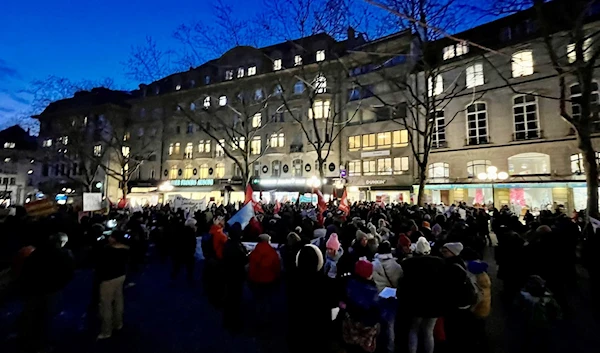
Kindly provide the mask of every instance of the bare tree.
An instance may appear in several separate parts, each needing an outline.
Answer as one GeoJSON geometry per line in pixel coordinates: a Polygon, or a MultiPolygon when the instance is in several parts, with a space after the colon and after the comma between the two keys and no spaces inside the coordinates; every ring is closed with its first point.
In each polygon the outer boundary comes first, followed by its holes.
{"type": "Polygon", "coordinates": [[[136,82],[151,82],[169,75],[181,67],[177,65],[174,51],[170,49],[164,50],[160,48],[152,37],[147,36],[143,44],[131,46],[129,57],[122,64],[125,70],[125,76],[136,82]]]}

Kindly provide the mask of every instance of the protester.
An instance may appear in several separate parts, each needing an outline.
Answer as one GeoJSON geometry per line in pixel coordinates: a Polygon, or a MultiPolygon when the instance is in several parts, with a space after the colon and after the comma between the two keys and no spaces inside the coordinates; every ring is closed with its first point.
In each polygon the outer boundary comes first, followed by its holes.
{"type": "Polygon", "coordinates": [[[241,242],[242,231],[240,223],[236,223],[230,228],[229,235],[229,240],[227,241],[223,250],[223,270],[225,286],[225,302],[223,316],[223,323],[224,327],[234,333],[239,333],[242,329],[242,313],[243,291],[246,274],[245,268],[248,261],[248,252],[245,246],[241,242]]]}
{"type": "Polygon", "coordinates": [[[174,235],[172,255],[173,265],[171,276],[172,281],[176,279],[182,267],[186,267],[186,272],[188,284],[193,284],[193,278],[195,263],[196,239],[196,219],[192,218],[188,218],[185,222],[185,226],[179,234],[174,235]]]}
{"type": "Polygon", "coordinates": [[[267,324],[270,323],[271,313],[272,298],[277,289],[277,281],[280,276],[281,265],[279,257],[276,251],[270,244],[270,236],[266,234],[259,235],[259,242],[249,256],[249,265],[248,278],[250,286],[254,296],[257,314],[257,319],[267,324]]]}

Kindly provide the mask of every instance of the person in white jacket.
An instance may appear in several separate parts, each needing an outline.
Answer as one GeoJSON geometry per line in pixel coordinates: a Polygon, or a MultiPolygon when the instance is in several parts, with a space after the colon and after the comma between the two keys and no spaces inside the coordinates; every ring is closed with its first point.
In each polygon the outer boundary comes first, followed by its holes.
{"type": "MultiPolygon", "coordinates": [[[[391,246],[388,241],[383,241],[378,248],[378,252],[373,263],[373,279],[380,293],[385,287],[397,288],[400,280],[403,276],[403,271],[401,266],[393,256],[391,246]]],[[[397,308],[397,298],[389,298],[381,301],[381,307],[382,323],[384,328],[383,332],[387,339],[387,350],[391,353],[395,352],[395,319],[397,308]]]]}

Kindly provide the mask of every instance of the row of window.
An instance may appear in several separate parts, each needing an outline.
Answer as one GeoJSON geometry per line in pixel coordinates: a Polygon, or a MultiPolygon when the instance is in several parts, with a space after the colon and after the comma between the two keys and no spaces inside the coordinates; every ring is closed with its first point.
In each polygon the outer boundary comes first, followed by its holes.
{"type": "MultiPolygon", "coordinates": [[[[269,148],[276,148],[285,147],[285,133],[274,133],[269,136],[269,148]]],[[[260,154],[262,150],[262,140],[261,136],[256,136],[251,140],[250,147],[250,153],[254,155],[260,154]]],[[[231,150],[246,149],[246,141],[245,137],[237,137],[232,140],[230,144],[231,150]]],[[[197,145],[197,152],[201,154],[211,152],[211,140],[200,140],[197,145]]],[[[194,143],[191,142],[186,144],[184,151],[184,158],[189,159],[193,159],[194,149],[194,143]]],[[[225,145],[225,139],[220,139],[215,145],[215,153],[217,157],[222,157],[224,154],[223,148],[225,145]]],[[[169,143],[169,155],[179,155],[181,152],[181,143],[169,143]]]]}
{"type": "Polygon", "coordinates": [[[364,150],[364,151],[383,148],[400,147],[405,147],[408,143],[408,130],[395,130],[397,131],[392,131],[359,135],[348,137],[348,150],[353,151],[364,150]]]}
{"type": "Polygon", "coordinates": [[[362,175],[366,176],[377,175],[400,175],[409,170],[409,157],[397,157],[393,158],[382,158],[374,160],[355,160],[348,162],[347,169],[349,176],[358,176],[362,175]]]}

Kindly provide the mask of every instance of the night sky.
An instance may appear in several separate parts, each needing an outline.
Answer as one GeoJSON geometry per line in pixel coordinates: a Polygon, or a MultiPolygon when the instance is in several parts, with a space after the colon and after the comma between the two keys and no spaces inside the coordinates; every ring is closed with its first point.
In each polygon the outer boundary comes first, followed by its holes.
{"type": "MultiPolygon", "coordinates": [[[[74,81],[86,79],[97,80],[107,77],[112,78],[118,88],[133,89],[137,87],[138,82],[131,82],[125,76],[121,62],[127,58],[131,45],[142,44],[147,35],[152,36],[162,48],[176,46],[171,34],[179,24],[210,20],[212,10],[207,0],[125,0],[82,1],[68,0],[30,0],[26,1],[4,1],[0,11],[0,128],[4,128],[20,113],[29,109],[29,96],[22,92],[31,80],[53,75],[69,78],[74,81]]],[[[226,0],[232,4],[240,3],[240,11],[246,13],[260,4],[262,0],[226,0]]]]}

